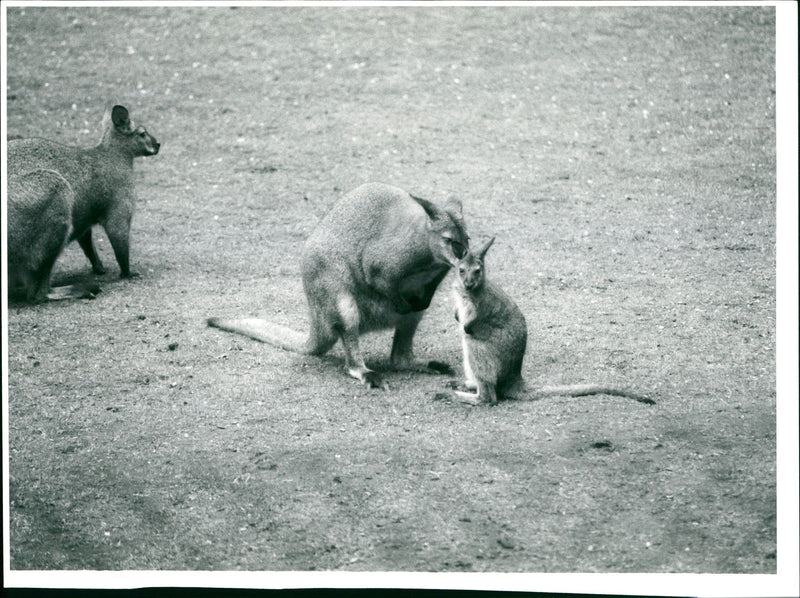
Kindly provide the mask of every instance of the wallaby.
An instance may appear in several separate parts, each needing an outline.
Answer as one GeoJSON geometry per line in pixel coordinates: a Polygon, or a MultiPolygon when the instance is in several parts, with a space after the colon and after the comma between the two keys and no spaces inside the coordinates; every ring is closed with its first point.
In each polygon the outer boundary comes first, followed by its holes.
{"type": "Polygon", "coordinates": [[[259,319],[208,319],[208,325],[249,336],[285,349],[312,355],[322,355],[331,349],[338,339],[342,341],[348,374],[370,387],[383,386],[379,374],[366,367],[359,346],[359,335],[371,331],[391,328],[395,330],[391,355],[391,367],[442,373],[452,371],[445,363],[433,362],[424,365],[414,362],[412,343],[416,329],[439,284],[448,272],[454,260],[463,256],[469,248],[460,201],[452,199],[441,207],[398,188],[378,183],[371,183],[360,186],[342,198],[320,222],[305,243],[302,261],[302,279],[310,316],[310,332],[305,341],[300,333],[259,319]]]}
{"type": "Polygon", "coordinates": [[[460,326],[464,364],[465,386],[476,393],[456,391],[458,397],[471,404],[486,403],[495,404],[499,398],[516,398],[558,395],[579,396],[597,394],[606,394],[633,398],[641,402],[652,404],[652,400],[628,392],[596,385],[583,384],[545,387],[538,389],[527,389],[521,374],[527,340],[527,328],[525,318],[517,305],[503,290],[486,278],[484,257],[496,238],[492,238],[475,250],[452,262],[457,272],[452,288],[456,306],[455,316],[460,326]]]}
{"type": "Polygon", "coordinates": [[[73,189],[72,229],[68,241],[77,240],[96,274],[103,274],[105,270],[92,241],[92,225],[99,223],[103,226],[111,244],[123,278],[136,276],[129,265],[129,234],[135,200],[133,185],[133,158],[141,156],[151,156],[158,153],[161,144],[141,126],[134,126],[125,107],[116,105],[104,114],[102,139],[96,147],[87,149],[70,146],[39,138],[10,140],[7,147],[9,175],[20,175],[38,169],[48,169],[60,173],[73,189]]]}
{"type": "Polygon", "coordinates": [[[22,175],[9,176],[7,183],[7,252],[9,284],[8,289],[10,298],[21,298],[29,302],[73,298],[94,298],[92,290],[76,285],[50,290],[50,275],[55,262],[67,241],[72,227],[71,222],[74,194],[68,182],[58,173],[51,170],[39,169],[22,175]]]}

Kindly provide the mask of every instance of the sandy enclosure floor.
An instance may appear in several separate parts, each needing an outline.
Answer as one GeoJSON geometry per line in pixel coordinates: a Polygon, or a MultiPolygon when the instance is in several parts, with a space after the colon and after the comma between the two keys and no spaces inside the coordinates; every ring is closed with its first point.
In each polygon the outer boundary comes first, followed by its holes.
{"type": "MultiPolygon", "coordinates": [[[[98,569],[776,573],[775,180],[775,18],[770,8],[8,8],[8,138],[39,136],[86,147],[96,143],[105,102],[121,102],[163,145],[158,156],[135,161],[139,201],[133,227],[132,265],[142,277],[122,282],[106,237],[96,234],[107,271],[97,300],[10,308],[8,315],[8,411],[11,568],[16,569],[98,569]],[[611,396],[547,398],[475,408],[433,398],[448,378],[389,371],[390,392],[366,389],[345,376],[339,347],[324,359],[299,356],[204,326],[207,316],[258,316],[305,331],[307,320],[298,261],[305,237],[339,197],[367,180],[390,183],[437,202],[459,197],[473,241],[498,235],[487,262],[489,274],[520,305],[530,328],[524,375],[532,385],[594,382],[631,388],[655,399],[654,407],[611,396]]],[[[415,338],[417,354],[461,368],[460,345],[447,278],[415,338]]],[[[74,243],[56,265],[55,283],[88,277],[88,262],[74,243]]],[[[389,332],[364,338],[368,364],[384,371],[392,339],[389,332]]]]}

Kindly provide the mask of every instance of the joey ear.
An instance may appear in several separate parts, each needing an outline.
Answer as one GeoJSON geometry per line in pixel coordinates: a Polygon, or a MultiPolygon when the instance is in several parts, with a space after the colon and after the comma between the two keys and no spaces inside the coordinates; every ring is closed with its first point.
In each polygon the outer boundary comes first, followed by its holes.
{"type": "Polygon", "coordinates": [[[483,262],[485,255],[495,240],[494,236],[487,241],[487,242],[474,252],[479,258],[483,262]]]}
{"type": "Polygon", "coordinates": [[[131,124],[128,110],[124,106],[116,105],[112,108],[111,115],[111,119],[114,127],[124,129],[130,129],[131,124]]]}

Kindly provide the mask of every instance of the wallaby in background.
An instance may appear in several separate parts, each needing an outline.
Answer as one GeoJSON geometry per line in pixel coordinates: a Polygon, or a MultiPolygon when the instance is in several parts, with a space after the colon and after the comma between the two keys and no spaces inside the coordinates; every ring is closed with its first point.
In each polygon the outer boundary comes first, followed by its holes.
{"type": "Polygon", "coordinates": [[[460,202],[451,199],[441,207],[398,188],[372,182],[359,187],[339,200],[306,240],[302,260],[302,279],[310,316],[310,331],[306,339],[298,332],[258,319],[208,319],[208,325],[249,336],[285,349],[312,355],[322,355],[331,349],[339,338],[343,343],[348,374],[370,387],[382,386],[381,377],[365,365],[359,346],[359,335],[371,331],[391,328],[395,330],[391,355],[391,367],[441,373],[450,372],[449,366],[438,362],[419,364],[414,361],[412,342],[416,329],[439,284],[448,272],[454,260],[463,256],[468,250],[468,238],[463,221],[460,202]]]}
{"type": "Polygon", "coordinates": [[[484,257],[496,238],[492,238],[476,250],[453,262],[457,273],[452,287],[456,306],[455,316],[460,325],[464,363],[465,383],[467,389],[477,391],[473,394],[457,390],[456,395],[466,402],[477,404],[481,402],[493,404],[500,398],[516,399],[555,395],[579,396],[597,394],[606,394],[633,398],[641,402],[652,404],[652,400],[624,391],[595,385],[576,385],[552,386],[535,389],[526,388],[521,372],[527,341],[527,328],[524,316],[514,301],[495,284],[486,278],[484,257]]]}
{"type": "Polygon", "coordinates": [[[99,223],[105,230],[124,278],[137,275],[129,269],[129,235],[135,200],[133,180],[133,158],[141,156],[151,156],[158,153],[161,144],[141,126],[136,127],[130,119],[128,109],[116,104],[104,117],[102,139],[96,147],[87,149],[70,146],[39,138],[12,140],[7,143],[8,175],[21,175],[37,169],[46,169],[58,172],[70,185],[74,194],[69,241],[76,239],[90,262],[95,273],[102,274],[105,270],[92,242],[92,225],[99,223]]]}
{"type": "Polygon", "coordinates": [[[7,183],[7,232],[8,288],[9,298],[22,299],[28,302],[74,298],[91,298],[95,295],[90,289],[75,285],[50,289],[50,278],[53,265],[68,240],[71,228],[74,193],[68,182],[58,173],[52,170],[38,169],[22,175],[9,176],[7,183]]]}

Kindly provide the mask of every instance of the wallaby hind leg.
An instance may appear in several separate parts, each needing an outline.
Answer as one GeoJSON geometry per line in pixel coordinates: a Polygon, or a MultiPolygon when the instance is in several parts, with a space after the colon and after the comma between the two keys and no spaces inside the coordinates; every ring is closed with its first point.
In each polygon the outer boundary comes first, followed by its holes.
{"type": "Polygon", "coordinates": [[[413,338],[424,312],[410,312],[402,317],[396,326],[391,353],[391,364],[394,369],[407,369],[436,374],[453,374],[452,370],[448,364],[436,361],[431,361],[425,364],[416,361],[413,356],[413,338]]]}
{"type": "MultiPolygon", "coordinates": [[[[34,276],[32,281],[34,285],[32,296],[29,296],[28,299],[35,302],[45,301],[48,297],[50,289],[50,282],[53,267],[60,252],[60,247],[50,255],[44,262],[34,276]]],[[[66,231],[64,231],[64,239],[66,236],[66,231]]]]}
{"type": "Polygon", "coordinates": [[[100,258],[97,253],[94,246],[92,236],[92,229],[88,228],[84,234],[77,239],[80,246],[92,265],[92,269],[95,274],[101,275],[105,273],[105,269],[100,258]]]}
{"type": "Polygon", "coordinates": [[[16,269],[9,268],[8,295],[10,300],[23,301],[30,303],[38,301],[37,296],[38,283],[35,276],[34,272],[25,268],[16,269]]]}
{"type": "Polygon", "coordinates": [[[510,382],[502,390],[502,395],[504,399],[513,400],[521,400],[525,398],[526,394],[526,389],[524,381],[521,377],[518,377],[510,382]]]}
{"type": "Polygon", "coordinates": [[[320,356],[328,352],[335,344],[338,339],[336,335],[326,327],[321,324],[312,311],[310,321],[310,330],[309,335],[305,343],[304,352],[309,355],[320,356]]]}
{"type": "Polygon", "coordinates": [[[377,388],[382,386],[382,381],[380,375],[366,366],[359,345],[360,314],[355,298],[350,295],[342,295],[337,302],[339,321],[337,328],[340,335],[345,353],[346,367],[349,375],[371,388],[377,388]]]}

